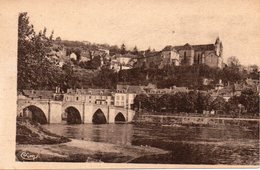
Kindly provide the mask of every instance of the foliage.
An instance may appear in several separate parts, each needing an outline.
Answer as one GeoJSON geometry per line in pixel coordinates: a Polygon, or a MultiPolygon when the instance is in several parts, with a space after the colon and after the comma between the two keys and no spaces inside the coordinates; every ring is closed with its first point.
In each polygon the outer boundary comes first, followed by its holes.
{"type": "Polygon", "coordinates": [[[202,109],[201,112],[202,114],[202,110],[210,110],[209,106],[211,102],[211,99],[209,95],[197,93],[196,91],[193,91],[189,92],[180,92],[173,94],[164,94],[160,96],[158,95],[152,95],[148,96],[144,94],[137,95],[135,99],[134,100],[134,107],[137,108],[145,109],[148,111],[154,112],[155,111],[162,112],[166,111],[167,112],[173,112],[171,113],[180,112],[195,113],[198,109],[198,108],[202,109]]]}
{"type": "Polygon", "coordinates": [[[216,111],[220,111],[224,112],[225,110],[226,102],[224,98],[219,96],[211,103],[211,109],[216,111]]]}
{"type": "Polygon", "coordinates": [[[60,84],[60,80],[62,76],[59,75],[62,74],[62,70],[56,66],[50,58],[48,58],[48,54],[52,45],[52,40],[53,32],[48,38],[46,35],[46,28],[38,33],[38,34],[34,32],[33,25],[29,25],[29,18],[26,13],[22,13],[19,15],[18,38],[18,89],[35,89],[39,88],[44,89],[52,89],[56,86],[60,84]]]}
{"type": "Polygon", "coordinates": [[[252,114],[253,113],[259,113],[259,96],[251,89],[244,89],[242,92],[240,97],[239,98],[239,102],[244,106],[248,113],[252,114]]]}
{"type": "Polygon", "coordinates": [[[126,48],[125,44],[122,44],[121,46],[120,53],[122,54],[126,54],[127,50],[126,52],[126,48]]]}
{"type": "Polygon", "coordinates": [[[225,109],[226,107],[226,112],[230,113],[232,115],[238,115],[240,113],[239,104],[239,98],[238,96],[234,96],[230,98],[226,104],[225,109]]]}

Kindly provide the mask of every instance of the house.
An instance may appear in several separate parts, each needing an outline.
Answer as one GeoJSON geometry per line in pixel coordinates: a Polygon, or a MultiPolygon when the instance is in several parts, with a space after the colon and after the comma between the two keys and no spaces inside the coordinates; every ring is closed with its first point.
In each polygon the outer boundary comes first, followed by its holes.
{"type": "Polygon", "coordinates": [[[77,55],[75,53],[71,53],[69,56],[70,60],[71,59],[77,60],[77,55]]]}
{"type": "Polygon", "coordinates": [[[117,87],[115,95],[115,106],[117,106],[131,109],[134,102],[134,99],[138,94],[145,93],[143,86],[124,85],[117,85],[117,87]]]}
{"type": "Polygon", "coordinates": [[[163,60],[162,61],[162,65],[168,65],[166,64],[177,66],[181,65],[180,64],[180,58],[179,54],[176,49],[168,46],[169,47],[165,47],[162,51],[162,56],[163,60]]]}
{"type": "Polygon", "coordinates": [[[176,50],[172,48],[167,47],[160,51],[154,51],[146,53],[145,51],[141,57],[140,55],[137,59],[137,62],[135,66],[136,67],[154,68],[158,68],[161,69],[165,66],[168,65],[172,65],[179,66],[179,55],[176,51],[176,50]]]}
{"type": "Polygon", "coordinates": [[[110,68],[116,70],[118,72],[120,70],[124,70],[133,68],[133,67],[137,60],[137,56],[129,53],[123,55],[121,54],[117,54],[113,56],[110,62],[110,68]]]}
{"type": "Polygon", "coordinates": [[[73,89],[69,89],[68,88],[67,93],[64,94],[64,101],[79,101],[83,102],[96,104],[103,105],[114,105],[114,93],[109,89],[73,89]]]}

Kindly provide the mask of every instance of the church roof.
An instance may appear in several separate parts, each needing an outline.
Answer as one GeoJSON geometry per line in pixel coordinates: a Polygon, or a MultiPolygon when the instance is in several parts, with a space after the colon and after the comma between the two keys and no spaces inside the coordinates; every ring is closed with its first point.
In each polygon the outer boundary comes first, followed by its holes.
{"type": "Polygon", "coordinates": [[[206,44],[204,45],[194,45],[192,46],[195,51],[201,51],[214,50],[215,49],[215,45],[213,44],[206,44]]]}
{"type": "Polygon", "coordinates": [[[173,48],[177,50],[178,51],[183,50],[187,50],[202,51],[210,51],[215,49],[215,45],[213,44],[196,45],[191,45],[187,43],[188,44],[186,44],[183,46],[178,46],[170,47],[172,46],[167,46],[163,49],[169,49],[173,48]]]}

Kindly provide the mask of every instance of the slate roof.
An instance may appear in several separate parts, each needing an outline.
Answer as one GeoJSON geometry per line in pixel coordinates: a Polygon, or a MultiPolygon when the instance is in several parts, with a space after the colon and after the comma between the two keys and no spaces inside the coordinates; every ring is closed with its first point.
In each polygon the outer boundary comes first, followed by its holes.
{"type": "Polygon", "coordinates": [[[127,92],[132,93],[140,94],[145,92],[142,86],[129,86],[127,92]]]}
{"type": "Polygon", "coordinates": [[[24,96],[31,98],[35,98],[48,99],[52,99],[53,97],[54,91],[42,90],[23,90],[22,93],[24,96]]]}
{"type": "Polygon", "coordinates": [[[215,49],[215,45],[213,44],[196,45],[191,45],[187,43],[188,44],[186,44],[182,46],[166,46],[163,50],[163,51],[172,50],[176,49],[178,51],[183,50],[187,50],[202,51],[211,51],[215,49]]]}
{"type": "Polygon", "coordinates": [[[196,51],[210,51],[215,49],[215,45],[213,44],[207,44],[203,45],[193,45],[192,48],[196,51]]]}
{"type": "Polygon", "coordinates": [[[144,90],[144,86],[140,86],[128,85],[117,85],[117,90],[118,92],[122,92],[133,93],[140,94],[145,92],[144,90]]]}
{"type": "Polygon", "coordinates": [[[132,54],[128,53],[126,54],[121,55],[123,54],[116,54],[115,57],[118,58],[133,58],[131,59],[136,58],[139,56],[132,54]]]}
{"type": "Polygon", "coordinates": [[[92,89],[88,88],[90,89],[68,89],[67,95],[68,94],[80,94],[84,95],[82,94],[95,95],[99,95],[108,96],[112,95],[112,90],[108,89],[92,89]]]}

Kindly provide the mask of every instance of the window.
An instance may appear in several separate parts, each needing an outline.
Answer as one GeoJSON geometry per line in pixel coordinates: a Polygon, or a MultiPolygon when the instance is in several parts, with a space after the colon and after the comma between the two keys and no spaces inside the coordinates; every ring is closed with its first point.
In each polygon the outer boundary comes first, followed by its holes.
{"type": "Polygon", "coordinates": [[[89,96],[89,99],[91,99],[91,96],[89,96]]]}
{"type": "Polygon", "coordinates": [[[79,99],[79,97],[76,97],[77,102],[79,99]]]}

